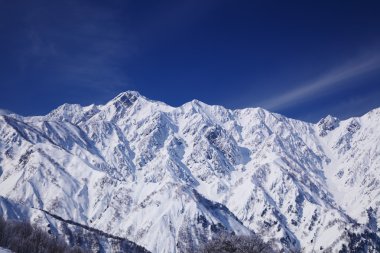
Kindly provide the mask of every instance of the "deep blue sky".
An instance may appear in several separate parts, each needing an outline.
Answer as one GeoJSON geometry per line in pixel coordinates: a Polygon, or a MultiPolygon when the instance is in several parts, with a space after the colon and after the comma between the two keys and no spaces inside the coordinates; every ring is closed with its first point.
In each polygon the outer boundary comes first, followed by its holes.
{"type": "Polygon", "coordinates": [[[314,122],[329,113],[342,118],[359,115],[380,106],[380,1],[263,1],[225,1],[221,0],[181,1],[84,1],[80,0],[56,1],[16,1],[0,0],[0,107],[24,115],[44,114],[63,103],[97,104],[106,102],[124,90],[136,90],[148,97],[176,106],[196,98],[210,104],[219,104],[229,108],[255,107],[260,106],[289,116],[314,122]]]}

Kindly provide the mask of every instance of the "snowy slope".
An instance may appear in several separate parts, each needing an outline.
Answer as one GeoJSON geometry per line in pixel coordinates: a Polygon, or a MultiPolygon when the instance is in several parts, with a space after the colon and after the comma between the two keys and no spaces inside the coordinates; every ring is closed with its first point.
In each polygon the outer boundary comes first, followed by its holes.
{"type": "Polygon", "coordinates": [[[2,198],[0,212],[10,216],[15,212],[19,218],[26,218],[42,226],[50,224],[63,234],[62,228],[40,211],[29,210],[43,210],[67,220],[76,222],[118,237],[125,238],[153,252],[175,252],[194,251],[198,245],[223,230],[240,234],[257,233],[266,240],[274,239],[278,247],[286,251],[299,250],[310,252],[323,249],[337,251],[345,247],[352,249],[379,244],[380,168],[380,110],[376,109],[361,117],[341,121],[329,116],[314,124],[291,119],[257,108],[229,110],[219,106],[211,106],[195,100],[176,108],[148,99],[136,92],[130,91],[120,94],[106,104],[85,106],[65,104],[45,116],[23,117],[12,114],[0,116],[0,194],[2,198]],[[16,205],[21,205],[24,211],[14,211],[16,205]]]}
{"type": "Polygon", "coordinates": [[[11,253],[13,252],[7,249],[1,248],[0,246],[0,253],[11,253]]]}

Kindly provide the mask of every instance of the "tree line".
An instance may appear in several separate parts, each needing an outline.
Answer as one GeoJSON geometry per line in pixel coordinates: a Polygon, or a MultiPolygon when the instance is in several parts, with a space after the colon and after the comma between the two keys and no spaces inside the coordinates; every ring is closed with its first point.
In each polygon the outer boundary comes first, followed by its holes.
{"type": "Polygon", "coordinates": [[[0,217],[0,247],[8,249],[16,253],[87,253],[87,251],[77,246],[71,247],[62,239],[58,237],[50,235],[50,234],[35,226],[33,226],[29,223],[20,221],[10,220],[6,220],[2,217],[0,217]]]}
{"type": "Polygon", "coordinates": [[[201,248],[200,252],[203,253],[273,253],[275,252],[273,248],[271,243],[267,243],[262,240],[259,236],[255,235],[244,236],[233,235],[226,233],[222,233],[213,239],[205,243],[201,248]]]}

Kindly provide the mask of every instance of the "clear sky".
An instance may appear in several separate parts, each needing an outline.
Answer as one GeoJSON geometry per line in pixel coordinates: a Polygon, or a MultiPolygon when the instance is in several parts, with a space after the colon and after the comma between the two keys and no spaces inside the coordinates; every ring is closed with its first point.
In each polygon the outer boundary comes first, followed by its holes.
{"type": "Polygon", "coordinates": [[[325,115],[330,114],[343,118],[360,115],[380,105],[380,1],[341,1],[335,0],[321,1],[263,1],[198,0],[180,1],[137,1],[115,0],[110,1],[78,0],[57,1],[21,0],[0,0],[0,107],[24,115],[44,114],[64,103],[78,103],[83,105],[104,103],[124,90],[136,90],[147,97],[177,106],[195,98],[209,104],[219,104],[228,108],[261,107],[295,118],[315,122],[325,115]]]}

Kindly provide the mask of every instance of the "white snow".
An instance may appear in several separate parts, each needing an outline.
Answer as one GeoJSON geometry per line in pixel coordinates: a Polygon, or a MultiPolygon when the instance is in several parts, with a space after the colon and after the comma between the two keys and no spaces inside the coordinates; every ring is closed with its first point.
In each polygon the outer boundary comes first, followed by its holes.
{"type": "Polygon", "coordinates": [[[0,246],[0,253],[12,253],[12,251],[8,250],[9,249],[1,248],[0,246]]]}

